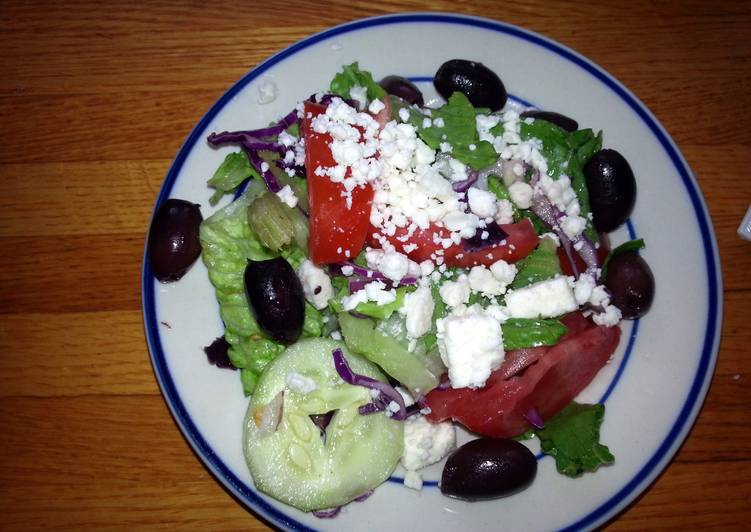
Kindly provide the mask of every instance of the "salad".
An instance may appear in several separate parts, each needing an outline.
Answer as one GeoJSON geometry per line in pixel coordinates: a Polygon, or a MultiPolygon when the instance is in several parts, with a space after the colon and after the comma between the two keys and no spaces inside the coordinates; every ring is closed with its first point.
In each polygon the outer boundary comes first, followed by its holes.
{"type": "Polygon", "coordinates": [[[388,76],[379,83],[355,62],[335,74],[328,89],[310,96],[276,123],[254,130],[212,133],[207,140],[213,146],[236,145],[209,181],[214,205],[227,193],[235,199],[204,221],[193,203],[168,199],[154,215],[148,245],[152,269],[160,281],[177,281],[200,254],[215,288],[226,333],[205,350],[214,365],[238,370],[245,394],[251,398],[244,424],[244,454],[257,488],[287,504],[323,517],[333,517],[343,505],[366,498],[402,464],[406,487],[421,490],[423,468],[446,459],[440,488],[445,495],[472,501],[505,496],[524,488],[535,478],[536,458],[521,441],[536,436],[563,475],[578,476],[615,460],[599,436],[605,406],[574,403],[574,399],[609,360],[620,341],[619,321],[647,313],[654,293],[654,278],[638,252],[644,242],[631,241],[612,249],[606,234],[626,221],[635,202],[635,180],[627,161],[615,150],[602,148],[603,136],[558,113],[515,107],[497,75],[478,62],[454,60],[442,64],[433,83],[445,100],[427,108],[418,87],[402,77],[388,76]],[[478,435],[477,439],[456,449],[456,424],[478,435]]]}

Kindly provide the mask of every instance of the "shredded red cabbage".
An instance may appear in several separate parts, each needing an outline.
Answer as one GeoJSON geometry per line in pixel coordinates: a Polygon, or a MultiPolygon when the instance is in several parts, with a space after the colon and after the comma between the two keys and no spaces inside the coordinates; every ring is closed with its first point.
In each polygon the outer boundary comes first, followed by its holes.
{"type": "Polygon", "coordinates": [[[395,388],[388,384],[366,376],[354,373],[347,362],[341,349],[337,348],[332,351],[335,369],[341,378],[349,384],[361,386],[378,391],[379,395],[372,403],[361,406],[359,409],[360,414],[365,415],[385,410],[391,402],[395,402],[399,408],[398,412],[393,412],[392,418],[398,420],[404,420],[407,416],[407,410],[402,396],[395,388]],[[373,404],[376,406],[369,406],[373,404]]]}
{"type": "Polygon", "coordinates": [[[478,173],[475,171],[471,171],[467,179],[465,180],[459,181],[452,183],[452,188],[455,192],[459,193],[463,193],[467,192],[470,187],[478,180],[478,173]]]}
{"type": "Polygon", "coordinates": [[[371,496],[374,492],[372,489],[365,492],[361,495],[353,499],[354,501],[358,502],[362,502],[371,496]]]}

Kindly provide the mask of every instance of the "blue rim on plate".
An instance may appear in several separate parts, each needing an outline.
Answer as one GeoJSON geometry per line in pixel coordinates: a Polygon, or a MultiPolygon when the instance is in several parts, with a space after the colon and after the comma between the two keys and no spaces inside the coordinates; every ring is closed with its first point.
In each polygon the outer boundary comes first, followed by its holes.
{"type": "MultiPolygon", "coordinates": [[[[340,25],[308,37],[274,55],[247,74],[220,97],[194,128],[178,153],[166,177],[155,204],[155,209],[167,199],[188,155],[196,142],[203,139],[204,130],[221,109],[247,85],[277,63],[312,45],[335,36],[371,27],[410,23],[445,23],[491,30],[517,38],[545,49],[584,70],[616,94],[648,127],[671,160],[689,196],[701,234],[707,277],[708,313],[698,367],[684,404],[663,442],[640,470],[613,496],[579,520],[566,526],[565,531],[594,527],[614,517],[639,495],[660,473],[679,448],[698,414],[712,376],[720,337],[719,333],[722,317],[721,278],[717,248],[708,213],[697,184],[687,164],[672,140],[648,109],[624,86],[601,68],[579,54],[543,36],[508,24],[475,17],[432,13],[416,13],[368,18],[340,25]]],[[[155,373],[168,407],[190,445],[209,469],[229,491],[262,517],[277,526],[292,530],[311,530],[307,526],[295,520],[261,498],[255,490],[240,480],[222,461],[208,444],[188,414],[168,369],[159,334],[155,302],[156,283],[144,253],[142,280],[142,297],[145,331],[155,373]]]]}

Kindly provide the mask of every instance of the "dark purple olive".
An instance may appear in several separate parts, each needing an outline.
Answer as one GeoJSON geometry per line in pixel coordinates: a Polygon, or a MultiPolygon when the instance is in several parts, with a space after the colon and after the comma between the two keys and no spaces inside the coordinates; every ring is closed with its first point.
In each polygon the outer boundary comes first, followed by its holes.
{"type": "Polygon", "coordinates": [[[608,264],[605,285],[611,293],[611,302],[621,310],[623,318],[630,319],[640,318],[647,313],[653,301],[655,290],[655,279],[649,266],[637,251],[628,251],[615,256],[608,264]]]}
{"type": "Polygon", "coordinates": [[[536,476],[537,462],[535,456],[528,448],[518,441],[506,439],[480,438],[464,444],[450,455],[443,470],[440,488],[444,495],[469,501],[484,500],[507,496],[526,488],[536,476]]]}
{"type": "Polygon", "coordinates": [[[465,60],[456,59],[445,62],[438,70],[434,79],[434,86],[441,95],[447,99],[455,92],[462,92],[475,107],[482,107],[489,108],[493,111],[498,111],[505,105],[507,98],[507,93],[501,79],[492,71],[481,63],[465,60]]]}
{"type": "Polygon", "coordinates": [[[394,75],[390,75],[382,79],[378,84],[388,93],[404,100],[410,104],[414,104],[422,107],[424,103],[423,95],[416,85],[406,78],[394,75]]]}
{"type": "Polygon", "coordinates": [[[168,199],[160,205],[154,216],[149,230],[147,250],[150,266],[156,278],[162,282],[170,282],[179,280],[187,271],[200,255],[201,249],[199,239],[199,227],[203,219],[198,205],[179,199],[168,199]]]}
{"type": "Polygon", "coordinates": [[[252,310],[261,329],[273,339],[282,343],[293,343],[298,339],[301,333],[304,319],[305,300],[301,283],[293,268],[283,257],[261,261],[248,261],[244,275],[246,293],[252,310]]]}
{"type": "Polygon", "coordinates": [[[588,160],[583,169],[589,193],[594,226],[599,231],[608,232],[612,231],[621,225],[627,220],[633,209],[636,197],[636,182],[630,166],[624,157],[616,151],[611,149],[604,149],[597,152],[588,160]]]}
{"type": "Polygon", "coordinates": [[[568,132],[575,132],[578,128],[578,123],[574,120],[564,115],[555,112],[535,110],[529,110],[521,113],[520,118],[533,118],[537,120],[543,120],[553,124],[568,132]]]}

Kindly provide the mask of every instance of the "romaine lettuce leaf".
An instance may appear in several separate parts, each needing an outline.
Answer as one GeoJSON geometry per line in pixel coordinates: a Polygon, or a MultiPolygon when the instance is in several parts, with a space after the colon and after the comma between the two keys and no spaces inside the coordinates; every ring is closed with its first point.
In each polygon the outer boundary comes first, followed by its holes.
{"type": "Polygon", "coordinates": [[[216,190],[209,200],[210,205],[214,205],[226,194],[234,191],[245,180],[252,177],[260,179],[258,173],[250,164],[247,155],[244,151],[228,153],[225,159],[208,181],[208,186],[216,190]]]}
{"type": "Polygon", "coordinates": [[[548,346],[555,345],[559,340],[567,331],[566,326],[556,319],[540,319],[510,318],[502,325],[504,349],[509,350],[519,349],[542,346],[548,346]]]}
{"type": "MultiPolygon", "coordinates": [[[[230,345],[228,353],[233,364],[242,370],[241,378],[246,395],[251,393],[257,377],[271,360],[284,350],[284,346],[266,337],[258,325],[248,304],[244,286],[244,272],[248,260],[265,260],[275,256],[262,245],[248,224],[247,207],[265,188],[261,180],[253,180],[244,195],[206,219],[201,225],[199,235],[202,248],[202,258],[207,267],[210,279],[215,288],[221,316],[225,326],[225,338],[230,345]]],[[[322,314],[306,302],[305,320],[303,326],[303,336],[320,336],[322,327],[322,314]]],[[[295,260],[290,256],[290,263],[295,260]]]]}
{"type": "Polygon", "coordinates": [[[383,101],[387,95],[386,91],[375,82],[370,72],[359,69],[358,61],[351,64],[343,66],[342,72],[337,73],[331,82],[330,87],[330,91],[346,99],[350,98],[350,90],[357,85],[366,89],[368,101],[376,99],[383,101]]]}
{"type": "Polygon", "coordinates": [[[539,429],[535,431],[540,440],[542,451],[554,457],[556,462],[556,466],[559,473],[573,477],[578,476],[585,472],[595,471],[600,465],[608,465],[615,461],[607,446],[600,444],[600,426],[603,419],[605,408],[603,404],[580,404],[573,402],[546,423],[544,429],[539,429]]]}

